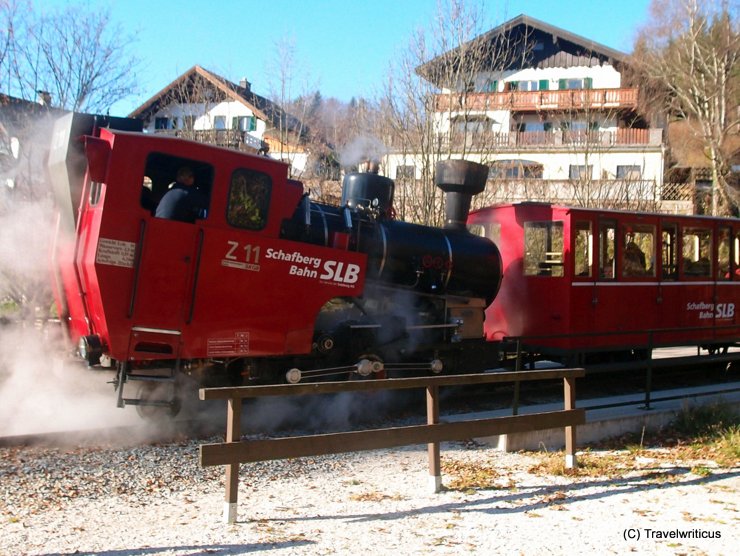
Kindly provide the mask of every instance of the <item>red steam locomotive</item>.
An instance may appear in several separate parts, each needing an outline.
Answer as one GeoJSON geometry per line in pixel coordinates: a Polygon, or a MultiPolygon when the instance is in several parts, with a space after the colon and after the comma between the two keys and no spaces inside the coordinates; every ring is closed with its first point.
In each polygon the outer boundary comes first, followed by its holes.
{"type": "Polygon", "coordinates": [[[393,181],[375,173],[353,173],[345,176],[342,207],[312,203],[300,182],[288,179],[286,165],[271,159],[188,141],[113,128],[129,126],[128,120],[102,122],[94,116],[70,114],[56,122],[49,167],[60,213],[54,255],[56,301],[70,340],[86,363],[117,369],[118,405],[177,405],[173,396],[154,393],[155,387],[184,373],[229,383],[245,380],[298,382],[304,378],[349,373],[365,376],[412,369],[434,371],[481,365],[484,311],[494,298],[501,282],[501,258],[493,241],[468,233],[465,224],[472,195],[484,189],[488,168],[472,163],[448,160],[437,168],[438,183],[447,193],[448,224],[443,230],[393,220],[393,181]],[[205,206],[191,223],[157,216],[157,207],[181,168],[189,168],[205,206]],[[137,379],[143,386],[138,398],[124,398],[124,384],[137,379]]]}
{"type": "Polygon", "coordinates": [[[491,207],[468,214],[472,196],[484,189],[489,168],[472,162],[448,159],[436,167],[436,182],[446,193],[446,227],[425,227],[393,219],[394,182],[376,173],[349,173],[344,180],[341,207],[311,202],[301,183],[287,178],[286,165],[275,160],[183,140],[141,133],[136,121],[71,114],[57,121],[48,164],[59,211],[54,257],[56,302],[71,344],[89,365],[115,369],[118,405],[178,407],[176,392],[160,393],[157,387],[190,374],[203,383],[237,384],[247,381],[294,381],[340,375],[381,376],[402,372],[474,371],[498,365],[515,339],[528,354],[579,364],[595,358],[641,354],[652,347],[691,344],[718,350],[738,343],[738,295],[740,291],[740,224],[738,220],[566,208],[536,203],[491,207]],[[182,167],[188,167],[204,203],[196,217],[188,222],[157,216],[158,205],[182,167]],[[124,397],[124,385],[135,380],[142,384],[137,398],[124,397]]]}

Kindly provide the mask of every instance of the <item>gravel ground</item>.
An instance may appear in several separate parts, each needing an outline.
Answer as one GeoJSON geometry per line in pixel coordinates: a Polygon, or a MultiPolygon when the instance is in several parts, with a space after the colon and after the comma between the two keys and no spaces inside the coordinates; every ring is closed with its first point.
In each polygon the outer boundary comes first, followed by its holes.
{"type": "MultiPolygon", "coordinates": [[[[509,455],[475,443],[452,443],[442,445],[444,491],[431,494],[425,447],[418,447],[242,465],[237,524],[224,524],[224,468],[199,468],[197,442],[134,447],[0,448],[0,555],[28,554],[180,555],[205,554],[244,554],[263,550],[275,554],[479,554],[626,554],[737,554],[740,501],[740,468],[716,468],[709,462],[677,462],[658,450],[631,457],[630,471],[613,476],[557,476],[536,470],[545,456],[529,453],[509,455]]],[[[610,457],[608,453],[590,452],[586,458],[610,457]]]]}

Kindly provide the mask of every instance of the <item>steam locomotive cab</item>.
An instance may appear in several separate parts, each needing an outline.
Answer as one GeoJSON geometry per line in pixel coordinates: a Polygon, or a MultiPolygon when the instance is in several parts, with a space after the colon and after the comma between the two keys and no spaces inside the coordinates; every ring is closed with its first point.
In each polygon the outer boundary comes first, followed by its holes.
{"type": "Polygon", "coordinates": [[[71,341],[88,364],[116,368],[119,405],[163,405],[172,400],[123,398],[124,383],[137,379],[148,385],[175,379],[179,371],[202,372],[204,380],[223,375],[233,383],[244,379],[293,381],[340,372],[377,373],[408,367],[437,371],[460,356],[462,342],[483,343],[483,312],[497,292],[501,276],[500,257],[493,243],[465,232],[464,223],[473,189],[480,188],[481,170],[461,161],[451,161],[437,169],[441,184],[462,200],[444,230],[395,221],[392,217],[393,181],[373,173],[347,175],[342,207],[317,204],[304,195],[301,183],[287,179],[287,166],[275,160],[183,140],[98,127],[98,121],[72,113],[57,123],[50,155],[50,171],[60,214],[54,255],[57,303],[71,341]],[[203,204],[189,222],[162,217],[157,211],[180,168],[189,167],[203,204]]]}

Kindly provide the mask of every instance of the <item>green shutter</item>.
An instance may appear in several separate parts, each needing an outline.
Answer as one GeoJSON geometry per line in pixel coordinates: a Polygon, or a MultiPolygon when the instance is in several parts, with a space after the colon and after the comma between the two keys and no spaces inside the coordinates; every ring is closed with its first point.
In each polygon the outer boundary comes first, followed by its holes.
{"type": "Polygon", "coordinates": [[[254,116],[250,116],[249,119],[248,131],[255,131],[257,126],[256,125],[256,117],[254,116]]]}
{"type": "Polygon", "coordinates": [[[232,117],[232,122],[231,129],[233,130],[237,130],[238,128],[238,117],[232,117]]]}
{"type": "Polygon", "coordinates": [[[514,91],[518,90],[519,86],[519,82],[517,81],[510,81],[509,84],[510,90],[514,91]]]}
{"type": "Polygon", "coordinates": [[[492,83],[491,90],[491,92],[498,92],[498,80],[494,80],[492,83]]]}
{"type": "Polygon", "coordinates": [[[592,78],[588,77],[584,79],[584,88],[587,89],[592,89],[592,78]]]}
{"type": "Polygon", "coordinates": [[[558,84],[559,91],[560,90],[566,90],[567,88],[567,80],[565,79],[559,79],[558,84]]]}
{"type": "Polygon", "coordinates": [[[549,88],[549,80],[545,79],[541,79],[543,80],[539,80],[539,90],[548,90],[549,88]]]}

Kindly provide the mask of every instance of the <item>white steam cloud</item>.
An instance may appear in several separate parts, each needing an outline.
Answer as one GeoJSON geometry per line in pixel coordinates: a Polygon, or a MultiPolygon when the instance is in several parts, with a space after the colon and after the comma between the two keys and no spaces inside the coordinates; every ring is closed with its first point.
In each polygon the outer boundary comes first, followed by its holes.
{"type": "Polygon", "coordinates": [[[383,143],[378,138],[371,136],[359,136],[343,147],[339,155],[339,162],[344,168],[354,166],[368,159],[380,161],[385,154],[387,154],[388,150],[383,143]]]}

